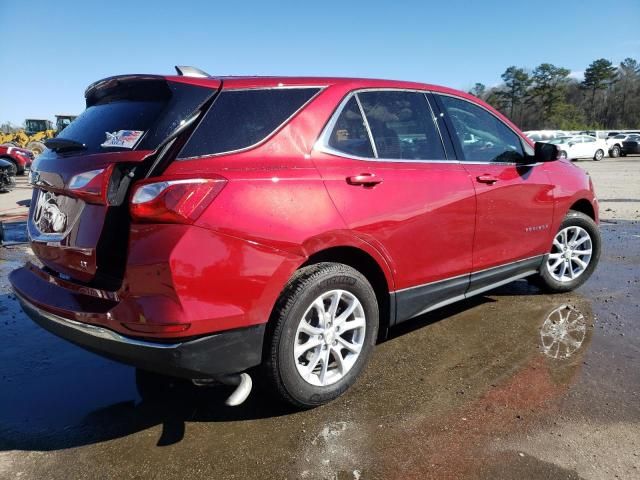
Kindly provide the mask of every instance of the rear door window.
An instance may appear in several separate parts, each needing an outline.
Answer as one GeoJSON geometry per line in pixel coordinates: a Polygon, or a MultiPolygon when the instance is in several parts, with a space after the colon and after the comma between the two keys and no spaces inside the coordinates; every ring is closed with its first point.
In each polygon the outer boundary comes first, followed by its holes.
{"type": "Polygon", "coordinates": [[[184,159],[231,152],[248,148],[261,142],[271,135],[319,92],[319,88],[277,88],[271,89],[238,90],[222,91],[178,156],[179,159],[184,159]]]}
{"type": "Polygon", "coordinates": [[[424,93],[401,91],[384,91],[361,92],[357,94],[362,106],[374,140],[377,156],[380,159],[424,160],[445,158],[443,145],[435,125],[434,118],[424,93]]]}
{"type": "Polygon", "coordinates": [[[524,161],[524,153],[521,139],[516,133],[495,116],[484,109],[468,101],[445,95],[438,95],[452,125],[460,145],[466,161],[518,163],[524,161]]]}

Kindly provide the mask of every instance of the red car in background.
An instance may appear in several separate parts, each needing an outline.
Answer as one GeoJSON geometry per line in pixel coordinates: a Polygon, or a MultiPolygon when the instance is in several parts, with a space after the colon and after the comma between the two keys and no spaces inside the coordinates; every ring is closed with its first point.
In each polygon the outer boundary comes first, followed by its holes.
{"type": "Polygon", "coordinates": [[[191,69],[180,69],[177,76],[129,75],[107,78],[91,85],[85,93],[88,109],[47,146],[32,167],[33,196],[28,227],[32,249],[39,260],[12,272],[9,279],[25,311],[41,326],[87,349],[147,370],[196,380],[240,384],[229,404],[239,403],[251,389],[247,370],[258,366],[283,399],[302,408],[323,404],[348,390],[364,367],[380,332],[432,310],[526,276],[548,291],[562,292],[576,288],[590,277],[599,259],[598,204],[587,173],[559,157],[555,145],[532,144],[509,120],[475,97],[446,87],[399,81],[334,78],[272,77],[211,77],[191,69]]]}
{"type": "Polygon", "coordinates": [[[12,175],[21,175],[25,173],[26,169],[30,168],[32,162],[34,158],[33,153],[29,150],[7,145],[0,145],[0,159],[10,162],[13,166],[11,169],[12,175]]]}

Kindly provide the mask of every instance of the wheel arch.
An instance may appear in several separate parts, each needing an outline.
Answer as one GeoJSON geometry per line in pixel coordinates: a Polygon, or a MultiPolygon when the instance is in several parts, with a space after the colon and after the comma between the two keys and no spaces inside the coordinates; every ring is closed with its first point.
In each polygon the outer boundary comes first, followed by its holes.
{"type": "MultiPolygon", "coordinates": [[[[374,255],[362,248],[346,244],[335,246],[328,246],[308,254],[304,262],[298,266],[292,274],[293,275],[302,268],[319,263],[326,262],[339,263],[350,266],[364,275],[372,285],[379,305],[379,333],[378,340],[386,340],[387,333],[395,318],[395,296],[393,292],[393,277],[387,266],[380,264],[383,259],[377,260],[374,255]]],[[[265,335],[269,335],[274,324],[273,319],[274,305],[272,314],[269,318],[265,335]]]]}
{"type": "Polygon", "coordinates": [[[592,220],[597,221],[595,213],[595,209],[590,201],[586,198],[582,198],[574,202],[568,209],[580,212],[590,217],[592,220]]]}

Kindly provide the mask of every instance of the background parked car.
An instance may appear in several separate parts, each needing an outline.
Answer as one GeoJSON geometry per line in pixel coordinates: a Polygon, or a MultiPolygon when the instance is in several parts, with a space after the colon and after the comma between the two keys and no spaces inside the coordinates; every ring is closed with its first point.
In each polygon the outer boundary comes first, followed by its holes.
{"type": "Polygon", "coordinates": [[[621,132],[614,135],[608,137],[606,141],[609,146],[609,153],[611,157],[617,157],[623,155],[622,148],[622,143],[630,137],[640,135],[640,132],[621,132]]]}
{"type": "Polygon", "coordinates": [[[15,178],[13,172],[14,167],[13,164],[6,160],[0,159],[0,193],[6,193],[12,190],[15,185],[15,178]]]}
{"type": "Polygon", "coordinates": [[[640,154],[640,137],[639,133],[634,135],[629,135],[622,143],[621,155],[634,154],[640,154]]]}
{"type": "Polygon", "coordinates": [[[9,162],[12,175],[20,175],[24,174],[25,170],[30,167],[34,157],[33,153],[29,150],[7,145],[0,145],[0,159],[9,162]]]}
{"type": "Polygon", "coordinates": [[[596,161],[602,160],[608,150],[607,142],[589,135],[576,135],[578,136],[564,137],[551,140],[548,143],[556,144],[560,152],[561,158],[573,159],[584,158],[591,158],[596,161]]]}

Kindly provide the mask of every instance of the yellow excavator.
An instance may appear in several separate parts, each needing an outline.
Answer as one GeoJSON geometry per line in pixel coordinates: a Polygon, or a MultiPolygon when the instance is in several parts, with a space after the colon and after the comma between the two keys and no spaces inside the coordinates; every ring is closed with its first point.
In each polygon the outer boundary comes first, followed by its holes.
{"type": "Polygon", "coordinates": [[[4,133],[0,132],[0,144],[11,145],[31,150],[36,157],[45,150],[44,141],[57,135],[77,117],[74,115],[61,114],[56,116],[56,121],[55,130],[52,121],[45,119],[26,119],[24,123],[25,128],[12,133],[4,133]]]}

